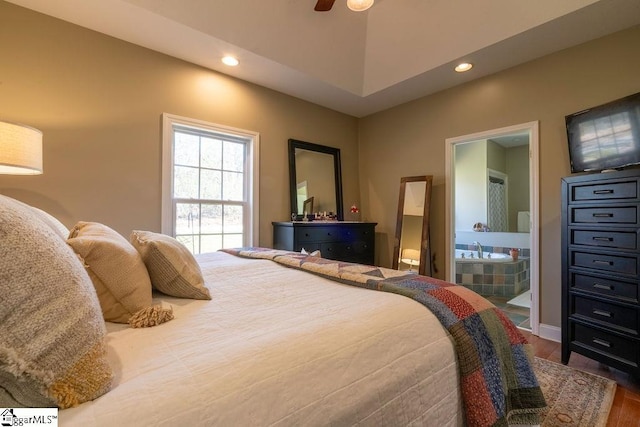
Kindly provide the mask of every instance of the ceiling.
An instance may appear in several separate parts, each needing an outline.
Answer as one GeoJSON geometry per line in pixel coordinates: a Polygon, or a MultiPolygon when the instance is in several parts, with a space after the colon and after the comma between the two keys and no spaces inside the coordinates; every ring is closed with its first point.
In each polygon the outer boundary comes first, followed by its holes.
{"type": "Polygon", "coordinates": [[[362,117],[403,103],[632,26],[640,24],[640,0],[377,0],[372,8],[364,12],[353,12],[346,8],[346,0],[337,0],[330,12],[314,12],[314,0],[7,0],[12,3],[254,83],[357,117],[362,117]],[[233,68],[223,65],[219,59],[228,53],[240,59],[240,65],[233,68]],[[452,70],[460,60],[475,64],[470,72],[459,74],[452,70]]]}

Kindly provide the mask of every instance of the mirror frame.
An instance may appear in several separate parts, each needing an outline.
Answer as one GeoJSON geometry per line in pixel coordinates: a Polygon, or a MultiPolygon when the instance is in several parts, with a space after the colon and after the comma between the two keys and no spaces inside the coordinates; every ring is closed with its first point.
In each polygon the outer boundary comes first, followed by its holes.
{"type": "Polygon", "coordinates": [[[406,185],[409,182],[426,182],[421,238],[420,257],[420,262],[417,274],[431,276],[432,274],[430,236],[430,206],[433,177],[432,175],[423,176],[403,177],[401,178],[395,235],[393,259],[393,269],[397,270],[399,264],[400,246],[402,233],[403,219],[406,185]]]}
{"type": "Polygon", "coordinates": [[[295,150],[299,149],[328,154],[334,157],[334,175],[336,202],[336,214],[339,221],[343,221],[343,205],[341,171],[340,149],[336,148],[312,143],[293,139],[288,139],[289,155],[290,196],[291,206],[291,212],[296,214],[296,220],[302,219],[302,213],[297,212],[297,195],[296,187],[297,185],[296,174],[295,150]]]}

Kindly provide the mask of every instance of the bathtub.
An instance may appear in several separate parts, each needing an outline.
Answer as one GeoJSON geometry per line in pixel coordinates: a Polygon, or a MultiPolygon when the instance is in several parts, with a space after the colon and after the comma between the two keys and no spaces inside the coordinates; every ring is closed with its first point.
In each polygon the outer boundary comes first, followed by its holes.
{"type": "MultiPolygon", "coordinates": [[[[455,249],[455,262],[471,262],[473,261],[478,262],[477,250],[471,250],[455,249]]],[[[512,258],[509,254],[499,253],[483,252],[483,257],[479,262],[509,262],[513,261],[512,258]]]]}

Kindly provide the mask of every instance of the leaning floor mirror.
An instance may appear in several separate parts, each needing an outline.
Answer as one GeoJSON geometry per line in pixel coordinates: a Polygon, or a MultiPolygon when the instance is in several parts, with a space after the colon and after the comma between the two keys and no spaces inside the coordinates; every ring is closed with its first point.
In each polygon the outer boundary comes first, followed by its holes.
{"type": "Polygon", "coordinates": [[[397,216],[396,231],[394,243],[393,268],[401,270],[414,271],[421,275],[432,276],[432,271],[429,222],[431,218],[429,214],[433,176],[423,176],[405,177],[401,178],[397,216]]]}

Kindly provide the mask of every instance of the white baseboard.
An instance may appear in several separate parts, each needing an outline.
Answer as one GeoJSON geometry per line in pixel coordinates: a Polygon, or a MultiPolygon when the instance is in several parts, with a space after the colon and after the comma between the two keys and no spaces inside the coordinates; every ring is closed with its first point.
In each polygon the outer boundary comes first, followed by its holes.
{"type": "Polygon", "coordinates": [[[543,324],[539,324],[539,337],[552,341],[561,342],[561,328],[559,327],[543,324]]]}

